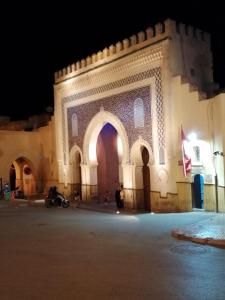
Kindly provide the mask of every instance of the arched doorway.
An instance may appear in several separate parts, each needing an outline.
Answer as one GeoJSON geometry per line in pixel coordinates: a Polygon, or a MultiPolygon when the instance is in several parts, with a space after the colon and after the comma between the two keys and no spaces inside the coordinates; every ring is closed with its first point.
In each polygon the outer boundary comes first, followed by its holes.
{"type": "MultiPolygon", "coordinates": [[[[125,179],[124,170],[128,165],[127,164],[129,160],[129,143],[126,131],[121,121],[113,114],[102,109],[95,115],[89,123],[84,136],[83,147],[83,153],[82,176],[82,189],[84,185],[84,189],[82,191],[86,202],[96,198],[99,194],[98,175],[98,164],[100,160],[97,157],[97,141],[100,133],[103,128],[106,124],[110,124],[114,129],[117,133],[117,143],[119,166],[118,164],[119,173],[118,177],[114,179],[110,179],[110,186],[109,188],[112,192],[112,196],[114,200],[114,196],[115,190],[119,183],[124,185],[124,189],[128,189],[127,175],[125,179]]],[[[105,191],[105,189],[101,189],[105,191]]]]}
{"type": "Polygon", "coordinates": [[[142,147],[142,151],[143,169],[143,188],[144,204],[144,208],[147,210],[151,211],[150,194],[150,172],[148,164],[149,162],[149,153],[146,147],[142,147]]]}
{"type": "Polygon", "coordinates": [[[131,161],[133,166],[134,182],[133,199],[134,197],[134,209],[151,211],[151,191],[150,184],[151,180],[150,175],[150,165],[153,164],[153,157],[151,148],[149,144],[145,140],[140,137],[132,146],[131,151],[131,161]]]}
{"type": "Polygon", "coordinates": [[[20,191],[20,194],[24,194],[26,196],[30,196],[36,194],[36,181],[34,173],[34,169],[31,162],[27,159],[23,157],[20,157],[13,161],[10,167],[9,175],[10,181],[11,190],[15,190],[20,191]]]}
{"type": "Polygon", "coordinates": [[[82,179],[82,175],[81,166],[83,162],[83,158],[81,148],[76,145],[74,145],[71,150],[69,155],[70,169],[70,173],[69,171],[70,176],[69,181],[71,188],[71,194],[74,194],[75,191],[79,193],[82,198],[82,183],[83,185],[82,179]]]}
{"type": "Polygon", "coordinates": [[[112,200],[114,200],[114,195],[116,187],[119,182],[119,166],[118,143],[118,134],[116,130],[110,123],[106,123],[101,130],[97,139],[96,150],[98,167],[97,165],[98,196],[102,201],[106,195],[112,200]]]}
{"type": "Polygon", "coordinates": [[[204,179],[202,175],[198,174],[197,173],[194,177],[193,187],[192,194],[193,195],[192,200],[192,207],[194,208],[203,209],[204,207],[204,179]]]}
{"type": "Polygon", "coordinates": [[[13,192],[16,188],[16,175],[15,166],[12,164],[10,168],[9,174],[10,180],[10,187],[13,192]]]}

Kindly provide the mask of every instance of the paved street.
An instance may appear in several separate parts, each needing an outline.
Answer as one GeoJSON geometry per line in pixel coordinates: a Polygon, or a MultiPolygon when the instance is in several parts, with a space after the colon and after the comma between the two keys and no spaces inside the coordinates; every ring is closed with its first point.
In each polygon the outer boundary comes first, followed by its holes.
{"type": "Polygon", "coordinates": [[[148,214],[128,215],[97,212],[74,208],[52,208],[48,209],[41,206],[28,206],[24,204],[12,205],[0,199],[0,270],[1,274],[0,287],[0,300],[12,300],[79,299],[83,300],[88,299],[130,299],[151,299],[164,300],[185,299],[224,300],[225,290],[225,249],[204,245],[195,244],[188,241],[177,240],[171,237],[171,230],[211,218],[212,214],[200,212],[169,214],[148,214]]]}

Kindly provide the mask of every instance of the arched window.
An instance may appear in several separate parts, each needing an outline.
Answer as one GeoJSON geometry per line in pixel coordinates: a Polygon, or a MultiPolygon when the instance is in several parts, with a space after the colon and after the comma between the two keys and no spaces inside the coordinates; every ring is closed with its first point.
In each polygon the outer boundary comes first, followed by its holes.
{"type": "Polygon", "coordinates": [[[194,161],[199,163],[201,161],[200,156],[200,147],[199,146],[195,146],[193,147],[194,157],[194,161]]]}
{"type": "Polygon", "coordinates": [[[159,150],[159,164],[164,165],[165,163],[165,156],[164,149],[161,147],[159,150]]]}
{"type": "Polygon", "coordinates": [[[71,120],[72,126],[72,137],[74,137],[78,136],[78,120],[77,115],[75,112],[72,116],[71,120]]]}
{"type": "Polygon", "coordinates": [[[140,128],[144,127],[144,109],[143,100],[141,98],[137,98],[134,102],[134,127],[136,128],[140,128]]]}
{"type": "Polygon", "coordinates": [[[192,165],[193,165],[197,166],[202,165],[201,149],[199,145],[194,145],[192,149],[192,165]]]}

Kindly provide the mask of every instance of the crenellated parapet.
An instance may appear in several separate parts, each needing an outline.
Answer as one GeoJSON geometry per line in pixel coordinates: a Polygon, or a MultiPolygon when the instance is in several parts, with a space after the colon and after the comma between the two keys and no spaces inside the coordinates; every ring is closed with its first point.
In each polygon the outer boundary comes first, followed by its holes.
{"type": "Polygon", "coordinates": [[[168,19],[161,23],[157,23],[154,27],[149,27],[144,31],[140,31],[139,33],[135,34],[128,38],[123,39],[122,41],[118,41],[115,45],[111,45],[98,52],[91,55],[66,67],[59,71],[55,72],[55,84],[60,82],[78,75],[119,58],[145,47],[151,45],[169,38],[172,39],[175,37],[181,37],[187,41],[192,40],[200,46],[205,48],[210,49],[210,36],[209,34],[191,26],[182,23],[178,23],[170,19],[168,19]]]}

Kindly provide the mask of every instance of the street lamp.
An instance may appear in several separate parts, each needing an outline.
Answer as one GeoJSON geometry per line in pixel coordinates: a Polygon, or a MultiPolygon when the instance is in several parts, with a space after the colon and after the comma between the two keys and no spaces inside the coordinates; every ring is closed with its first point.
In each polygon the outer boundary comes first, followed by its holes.
{"type": "MultiPolygon", "coordinates": [[[[216,169],[216,164],[215,166],[215,189],[216,205],[216,213],[218,213],[218,177],[216,169]]],[[[219,151],[217,151],[213,152],[214,157],[215,156],[219,156],[218,155],[225,157],[224,156],[223,152],[219,151]]]]}

